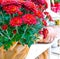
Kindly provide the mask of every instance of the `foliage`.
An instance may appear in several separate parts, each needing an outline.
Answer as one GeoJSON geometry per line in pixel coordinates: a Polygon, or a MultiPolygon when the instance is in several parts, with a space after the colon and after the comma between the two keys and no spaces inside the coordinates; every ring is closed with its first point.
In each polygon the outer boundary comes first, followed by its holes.
{"type": "Polygon", "coordinates": [[[0,47],[3,46],[4,46],[4,49],[8,50],[8,48],[11,48],[9,47],[13,45],[13,42],[19,42],[23,45],[27,44],[29,47],[33,44],[35,44],[33,43],[37,40],[37,36],[35,34],[39,35],[37,34],[39,34],[39,30],[41,30],[41,28],[46,27],[44,26],[48,23],[46,23],[46,19],[44,18],[46,18],[44,12],[43,14],[44,9],[42,7],[43,7],[43,5],[46,10],[45,5],[45,4],[46,3],[42,4],[41,3],[41,8],[40,9],[38,4],[37,6],[34,2],[30,1],[32,2],[28,1],[21,1],[20,3],[16,3],[15,1],[15,3],[11,3],[11,1],[8,5],[7,3],[5,0],[5,4],[4,6],[3,1],[0,7],[0,47]],[[41,20],[45,20],[44,22],[41,20]]]}

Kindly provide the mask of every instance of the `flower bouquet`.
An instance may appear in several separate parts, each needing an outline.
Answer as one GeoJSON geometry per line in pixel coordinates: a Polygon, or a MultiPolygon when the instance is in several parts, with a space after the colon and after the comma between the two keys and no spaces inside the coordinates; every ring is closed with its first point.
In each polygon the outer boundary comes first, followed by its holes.
{"type": "Polygon", "coordinates": [[[53,21],[51,16],[50,16],[48,12],[44,12],[44,11],[48,6],[48,5],[45,0],[35,0],[37,1],[33,0],[0,0],[0,47],[2,47],[3,45],[4,49],[8,50],[13,44],[15,42],[17,42],[23,45],[28,45],[29,47],[33,44],[39,39],[38,36],[40,36],[42,34],[44,39],[45,37],[46,39],[47,33],[48,35],[48,31],[45,27],[47,26],[47,20],[46,20],[48,17],[48,21],[53,21]]]}

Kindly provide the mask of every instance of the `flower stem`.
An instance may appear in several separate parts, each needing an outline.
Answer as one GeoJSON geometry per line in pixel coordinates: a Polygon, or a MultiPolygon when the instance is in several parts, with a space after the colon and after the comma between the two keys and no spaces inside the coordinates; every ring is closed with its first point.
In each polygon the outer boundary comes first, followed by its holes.
{"type": "Polygon", "coordinates": [[[4,17],[2,12],[1,10],[2,19],[3,25],[4,23],[4,17]]]}
{"type": "Polygon", "coordinates": [[[1,31],[2,31],[1,35],[6,34],[4,35],[7,36],[10,40],[9,34],[8,36],[8,31],[6,29],[7,35],[1,28],[0,26],[1,31]],[[4,34],[2,34],[2,33],[3,33],[4,34]]]}
{"type": "Polygon", "coordinates": [[[9,35],[8,36],[8,31],[6,30],[7,35],[9,39],[11,39],[9,35]]]}
{"type": "Polygon", "coordinates": [[[11,20],[12,19],[11,15],[9,13],[10,19],[11,20]]]}
{"type": "Polygon", "coordinates": [[[11,14],[9,14],[11,20],[13,17],[13,15],[11,14]]]}
{"type": "Polygon", "coordinates": [[[5,36],[1,33],[0,31],[1,36],[5,36]]]}
{"type": "MultiPolygon", "coordinates": [[[[2,37],[5,37],[5,35],[3,33],[0,32],[0,34],[2,37]]],[[[6,37],[7,38],[7,37],[6,37]]]]}
{"type": "Polygon", "coordinates": [[[14,13],[12,16],[14,17],[14,13]]]}
{"type": "Polygon", "coordinates": [[[27,25],[25,30],[24,31],[24,32],[21,38],[23,38],[23,37],[25,34],[28,28],[28,25],[27,25]]]}
{"type": "Polygon", "coordinates": [[[15,35],[16,34],[12,34],[14,35],[10,38],[13,39],[15,35]]]}
{"type": "Polygon", "coordinates": [[[18,26],[16,26],[16,30],[18,34],[19,33],[18,30],[18,26]]]}

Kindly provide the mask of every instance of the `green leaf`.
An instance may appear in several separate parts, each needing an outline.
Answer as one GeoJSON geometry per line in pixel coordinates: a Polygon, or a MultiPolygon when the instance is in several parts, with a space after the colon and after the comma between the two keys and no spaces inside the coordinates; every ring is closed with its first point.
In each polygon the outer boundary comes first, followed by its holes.
{"type": "Polygon", "coordinates": [[[20,9],[25,15],[27,12],[25,8],[20,8],[20,9]]]}
{"type": "Polygon", "coordinates": [[[22,39],[21,37],[20,42],[23,46],[24,45],[26,41],[23,37],[22,39]]]}
{"type": "Polygon", "coordinates": [[[0,37],[0,42],[4,42],[3,43],[9,40],[7,37],[1,36],[0,37]]]}
{"type": "Polygon", "coordinates": [[[0,13],[2,11],[2,7],[0,5],[0,13]]]}
{"type": "Polygon", "coordinates": [[[7,32],[8,30],[8,34],[11,38],[13,35],[13,31],[15,28],[13,26],[13,28],[9,26],[8,27],[7,32]]]}
{"type": "Polygon", "coordinates": [[[14,41],[19,41],[21,37],[20,34],[16,34],[12,39],[14,41]]]}
{"type": "Polygon", "coordinates": [[[14,16],[18,16],[17,12],[16,14],[15,12],[14,16]]]}
{"type": "Polygon", "coordinates": [[[28,46],[29,47],[33,44],[35,43],[33,41],[29,41],[28,46]]]}
{"type": "MultiPolygon", "coordinates": [[[[60,2],[60,0],[54,0],[55,4],[57,2],[60,2]]],[[[51,1],[52,3],[52,0],[51,1]]]]}
{"type": "Polygon", "coordinates": [[[13,42],[14,41],[10,40],[4,43],[4,49],[8,50],[13,44],[13,42]]]}
{"type": "Polygon", "coordinates": [[[4,44],[0,42],[0,47],[4,44]]]}
{"type": "MultiPolygon", "coordinates": [[[[35,34],[38,34],[39,30],[43,27],[42,23],[39,18],[38,20],[37,18],[37,22],[39,22],[35,25],[31,25],[23,24],[22,25],[18,27],[18,33],[14,34],[13,35],[13,30],[17,30],[16,29],[15,27],[11,27],[9,23],[11,18],[14,16],[14,17],[19,15],[18,14],[18,13],[11,15],[8,14],[3,10],[2,9],[0,6],[0,12],[2,12],[2,14],[0,14],[0,27],[5,24],[9,25],[8,26],[8,27],[7,31],[0,29],[0,30],[3,35],[0,34],[0,45],[1,47],[3,44],[4,48],[4,49],[8,50],[12,45],[13,42],[19,42],[23,45],[26,44],[30,47],[33,43],[34,44],[35,39],[36,40],[35,34]],[[11,39],[9,39],[10,36],[11,39]]],[[[22,15],[26,14],[31,13],[29,14],[34,13],[32,11],[28,11],[24,8],[23,7],[19,9],[25,14],[22,15]]],[[[20,15],[20,17],[21,17],[21,16],[20,15]]]]}

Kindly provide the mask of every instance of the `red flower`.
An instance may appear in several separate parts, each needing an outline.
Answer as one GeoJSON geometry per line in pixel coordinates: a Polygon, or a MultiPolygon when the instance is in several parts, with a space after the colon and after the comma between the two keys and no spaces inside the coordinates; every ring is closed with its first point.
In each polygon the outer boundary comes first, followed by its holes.
{"type": "Polygon", "coordinates": [[[48,34],[48,30],[45,28],[43,28],[43,38],[46,38],[48,34]]]}
{"type": "Polygon", "coordinates": [[[39,4],[38,7],[41,11],[44,11],[45,7],[41,4],[39,4]]]}
{"type": "Polygon", "coordinates": [[[29,0],[27,1],[32,1],[33,2],[37,5],[39,6],[41,3],[42,7],[43,7],[43,5],[45,10],[48,6],[47,2],[45,1],[47,0],[29,0]]]}
{"type": "Polygon", "coordinates": [[[39,34],[43,35],[43,30],[39,30],[39,34]]]}
{"type": "Polygon", "coordinates": [[[33,15],[31,14],[27,14],[22,17],[25,24],[32,25],[32,24],[36,24],[37,22],[37,21],[33,15]]]}
{"type": "Polygon", "coordinates": [[[13,34],[16,34],[16,30],[13,30],[13,34]]]}
{"type": "Polygon", "coordinates": [[[2,1],[3,0],[0,0],[0,5],[2,1]]]}
{"type": "Polygon", "coordinates": [[[24,13],[20,11],[16,12],[19,14],[17,15],[21,15],[20,16],[24,13]]]}
{"type": "Polygon", "coordinates": [[[2,30],[7,30],[8,26],[9,25],[4,24],[2,27],[2,30]]]}
{"type": "Polygon", "coordinates": [[[42,20],[43,25],[46,26],[47,26],[47,24],[46,20],[42,20]]]}
{"type": "Polygon", "coordinates": [[[43,15],[41,11],[37,10],[33,12],[35,13],[34,14],[40,18],[43,18],[43,15]]]}
{"type": "Polygon", "coordinates": [[[49,21],[53,21],[53,20],[49,13],[48,12],[44,12],[44,14],[48,17],[49,21]]]}
{"type": "Polygon", "coordinates": [[[15,5],[7,5],[9,6],[4,6],[3,9],[4,10],[9,14],[11,14],[15,13],[19,11],[19,7],[15,5]]]}
{"type": "Polygon", "coordinates": [[[1,3],[1,5],[5,5],[13,3],[15,1],[9,0],[2,0],[1,3]]]}
{"type": "Polygon", "coordinates": [[[45,9],[49,8],[48,7],[48,4],[45,0],[45,4],[43,5],[45,5],[45,9]]]}
{"type": "Polygon", "coordinates": [[[25,9],[33,11],[36,10],[36,6],[33,2],[29,1],[25,1],[23,4],[23,6],[25,9]]]}
{"type": "Polygon", "coordinates": [[[23,2],[25,0],[2,0],[0,1],[1,5],[4,5],[13,4],[17,5],[15,4],[19,4],[23,2]]]}
{"type": "Polygon", "coordinates": [[[39,31],[39,34],[43,35],[44,40],[46,38],[48,34],[48,30],[45,28],[43,28],[43,29],[39,31]]]}
{"type": "Polygon", "coordinates": [[[21,26],[22,22],[22,19],[19,17],[15,17],[10,20],[10,25],[13,27],[17,26],[21,26]]]}
{"type": "Polygon", "coordinates": [[[58,3],[56,3],[55,2],[54,7],[56,7],[60,4],[58,3]]]}
{"type": "Polygon", "coordinates": [[[49,15],[49,12],[44,12],[45,15],[49,15]]]}
{"type": "Polygon", "coordinates": [[[50,15],[48,16],[49,20],[50,21],[54,21],[50,15]]]}
{"type": "Polygon", "coordinates": [[[45,2],[45,0],[28,0],[26,1],[31,1],[35,3],[36,4],[44,4],[45,2]]]}

